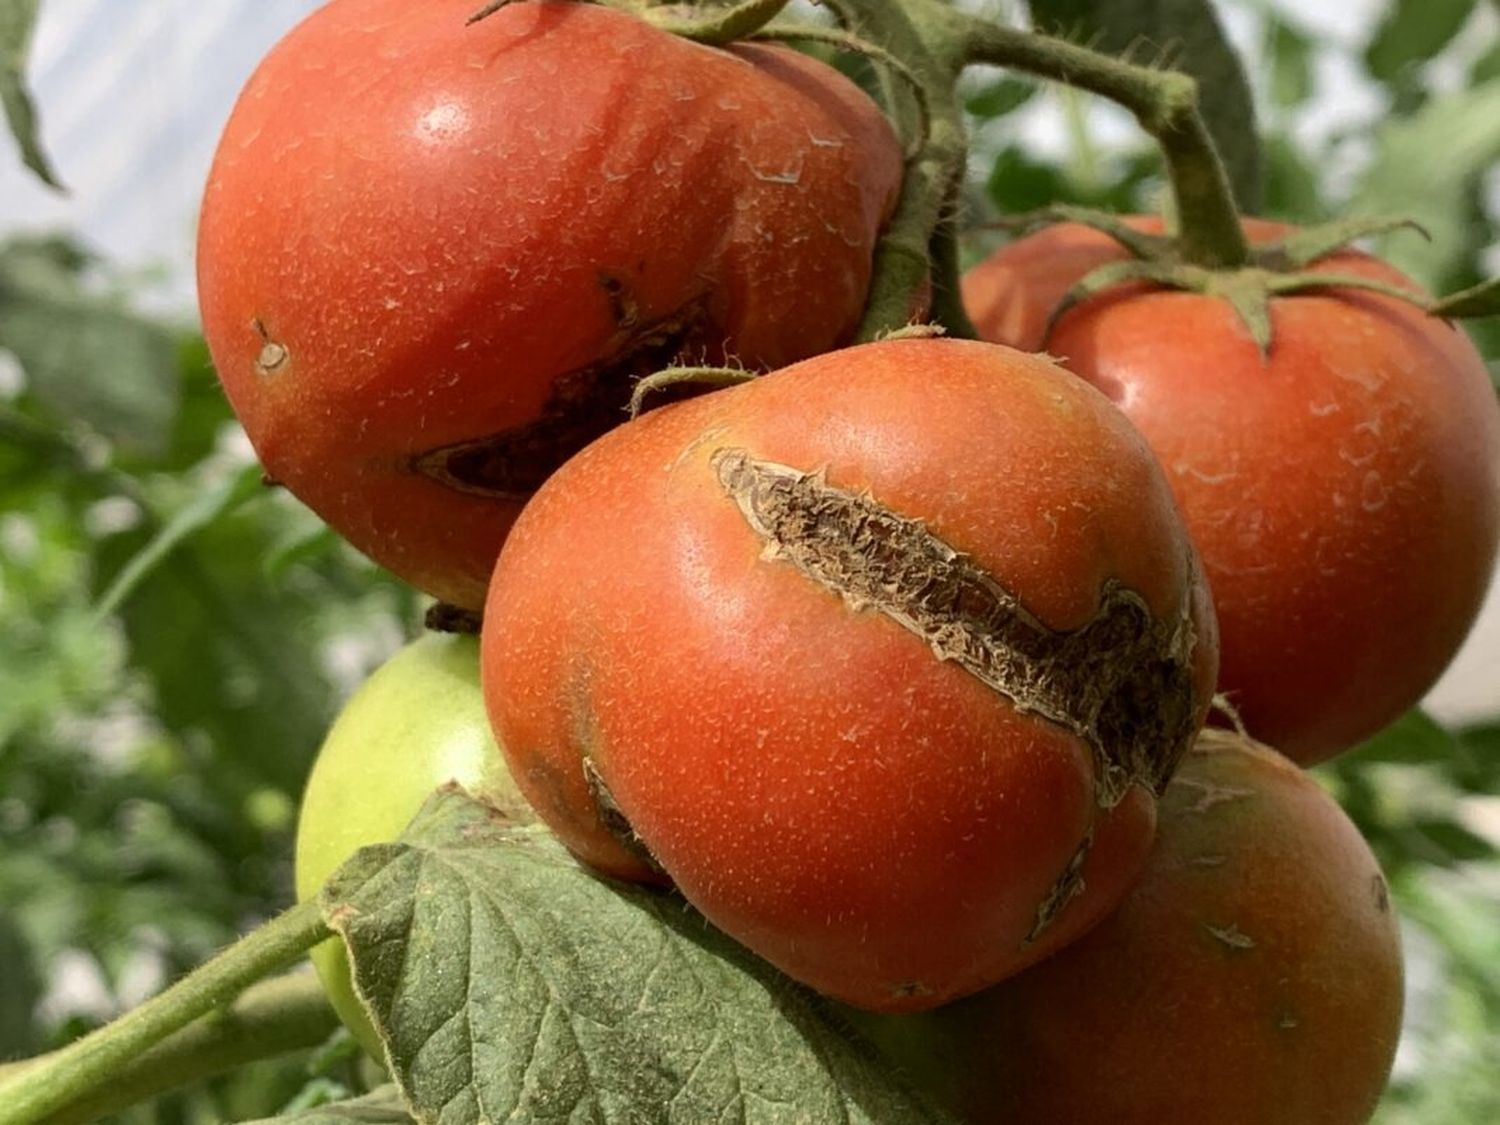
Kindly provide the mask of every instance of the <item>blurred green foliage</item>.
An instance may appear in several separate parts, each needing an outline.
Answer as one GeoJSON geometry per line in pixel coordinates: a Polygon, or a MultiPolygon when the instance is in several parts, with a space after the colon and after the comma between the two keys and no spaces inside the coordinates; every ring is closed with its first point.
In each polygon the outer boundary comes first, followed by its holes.
{"type": "MultiPolygon", "coordinates": [[[[340,543],[288,495],[262,487],[193,328],[135,312],[129,283],[64,235],[30,233],[0,245],[0,911],[0,1058],[49,1048],[127,1007],[290,900],[290,833],[301,782],[338,699],[418,625],[418,599],[340,543]]],[[[1496,267],[1495,163],[1500,153],[1500,19],[1473,0],[1393,0],[1367,44],[1329,43],[1285,13],[1249,0],[1215,6],[1253,8],[1265,33],[1247,74],[1262,132],[1260,145],[1247,144],[1250,100],[1211,6],[1205,3],[1034,3],[1037,18],[1095,44],[1169,54],[1200,74],[1219,74],[1217,129],[1233,149],[1242,198],[1261,197],[1264,214],[1306,221],[1356,213],[1415,216],[1433,236],[1391,235],[1377,247],[1437,291],[1466,287],[1496,267]],[[1376,109],[1331,130],[1316,127],[1330,51],[1361,70],[1376,109]]],[[[1396,1079],[1377,1119],[1382,1125],[1461,1125],[1500,1120],[1500,719],[1453,732],[1416,713],[1321,774],[1381,855],[1406,924],[1413,997],[1396,1079]]],[[[1155,156],[1143,139],[1111,140],[1083,97],[984,71],[966,87],[975,140],[968,217],[975,222],[1060,201],[1150,210],[1161,192],[1155,156]],[[1058,114],[1069,141],[1059,153],[1023,141],[1024,114],[1058,114]]],[[[242,1119],[364,1088],[343,1060],[308,1082],[305,1059],[257,1067],[125,1115],[125,1122],[190,1123],[242,1119]]],[[[29,27],[4,24],[35,4],[0,6],[0,90],[13,122],[31,113],[17,66],[29,27]]],[[[1500,363],[1500,323],[1473,326],[1486,357],[1500,363]]],[[[999,236],[981,232],[966,248],[972,259],[999,236]]],[[[30,144],[23,155],[42,169],[46,159],[30,144]]]]}
{"type": "MultiPolygon", "coordinates": [[[[64,238],[51,237],[0,244],[0,360],[11,374],[0,391],[0,794],[0,964],[0,1051],[6,1056],[45,1049],[139,1001],[290,900],[290,834],[303,777],[340,696],[416,626],[415,596],[346,548],[292,498],[262,486],[198,338],[190,328],[139,316],[106,269],[64,238]]],[[[264,1114],[293,1097],[304,1082],[301,1065],[261,1068],[129,1118],[165,1122],[236,1120],[264,1114]]]]}

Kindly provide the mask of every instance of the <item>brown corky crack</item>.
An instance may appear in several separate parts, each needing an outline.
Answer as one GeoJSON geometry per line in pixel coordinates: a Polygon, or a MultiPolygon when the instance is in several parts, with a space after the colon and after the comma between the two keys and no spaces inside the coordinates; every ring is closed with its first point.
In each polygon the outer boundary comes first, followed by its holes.
{"type": "Polygon", "coordinates": [[[1019,712],[1037,714],[1075,734],[1091,748],[1095,766],[1095,796],[1100,808],[1114,808],[1135,781],[1161,793],[1194,734],[1196,713],[1190,661],[1195,638],[1187,599],[1173,620],[1155,620],[1141,595],[1113,578],[1101,585],[1096,615],[1080,629],[1062,632],[1050,629],[977,563],[930,532],[921,521],[899,515],[870,497],[830,486],[823,475],[754,458],[744,449],[718,449],[712,459],[720,484],[765,546],[764,557],[785,562],[843,599],[853,610],[876,610],[921,638],[940,660],[952,661],[1011,702],[1019,712]]]}

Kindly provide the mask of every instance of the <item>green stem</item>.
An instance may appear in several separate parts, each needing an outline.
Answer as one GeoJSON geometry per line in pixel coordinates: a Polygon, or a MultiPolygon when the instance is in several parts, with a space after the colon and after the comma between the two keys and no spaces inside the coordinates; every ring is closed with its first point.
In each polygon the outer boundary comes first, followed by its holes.
{"type": "Polygon", "coordinates": [[[38,1060],[0,1084],[0,1125],[36,1125],[65,1107],[91,1095],[115,1079],[140,1056],[193,1021],[229,1003],[255,981],[286,968],[331,933],[315,901],[300,904],[252,932],[163,993],[72,1044],[38,1060]]]}
{"type": "MultiPolygon", "coordinates": [[[[340,1026],[316,978],[310,973],[296,973],[254,984],[225,1009],[204,1016],[127,1062],[110,1076],[109,1082],[39,1119],[36,1125],[81,1125],[117,1112],[169,1090],[193,1083],[245,1064],[319,1046],[340,1026]]],[[[26,1070],[33,1070],[53,1056],[47,1056],[0,1068],[0,1079],[7,1079],[26,1070]]]]}
{"type": "MultiPolygon", "coordinates": [[[[956,258],[945,266],[953,276],[934,278],[930,248],[937,230],[952,218],[949,211],[952,186],[964,172],[967,146],[962,113],[953,88],[963,60],[953,49],[952,12],[936,0],[863,0],[838,6],[858,38],[876,42],[902,61],[926,91],[929,125],[926,140],[909,162],[895,212],[876,248],[871,290],[856,338],[867,342],[908,323],[916,306],[916,297],[931,280],[935,291],[951,294],[957,290],[956,258]]],[[[953,325],[956,332],[963,332],[962,321],[953,325]]]]}
{"type": "Polygon", "coordinates": [[[1185,261],[1208,268],[1237,268],[1249,262],[1249,249],[1235,206],[1228,178],[1197,107],[1197,83],[1184,74],[1141,67],[1040,34],[995,25],[977,17],[966,17],[965,56],[968,62],[1000,65],[1068,84],[1108,98],[1129,109],[1161,148],[1176,201],[1180,228],[1179,244],[1185,261]]]}
{"type": "Polygon", "coordinates": [[[980,337],[963,304],[961,285],[961,265],[959,251],[959,208],[962,179],[952,185],[944,216],[933,233],[930,245],[932,290],[930,320],[946,328],[948,336],[975,340],[980,337]]]}

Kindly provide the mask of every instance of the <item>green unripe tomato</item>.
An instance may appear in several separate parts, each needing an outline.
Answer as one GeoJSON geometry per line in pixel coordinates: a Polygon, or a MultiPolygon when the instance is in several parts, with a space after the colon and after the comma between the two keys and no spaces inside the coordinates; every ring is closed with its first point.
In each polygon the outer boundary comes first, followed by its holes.
{"type": "MultiPolygon", "coordinates": [[[[314,897],[334,871],[361,847],[396,839],[435,789],[451,780],[517,818],[531,819],[529,808],[512,782],[487,720],[479,684],[479,647],[475,637],[430,634],[406,646],[376,671],[349,700],[322,744],[303,796],[296,840],[295,873],[298,900],[314,897]]],[[[343,1022],[372,1056],[384,1060],[382,1045],[354,993],[343,942],[331,938],[310,954],[328,998],[343,1022]]]]}

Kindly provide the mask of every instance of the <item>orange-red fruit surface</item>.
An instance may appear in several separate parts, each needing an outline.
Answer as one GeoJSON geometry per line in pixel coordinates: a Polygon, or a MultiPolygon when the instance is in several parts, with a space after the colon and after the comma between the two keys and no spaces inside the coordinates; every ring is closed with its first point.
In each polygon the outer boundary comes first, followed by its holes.
{"type": "MultiPolygon", "coordinates": [[[[1478,613],[1493,569],[1500,530],[1500,409],[1481,358],[1461,329],[1398,299],[1344,287],[1271,300],[1272,346],[1264,358],[1226,299],[1135,284],[1110,290],[1064,313],[1045,349],[1111,397],[1139,427],[1162,462],[1209,576],[1222,633],[1221,685],[1253,733],[1304,764],[1328,757],[1374,733],[1418,701],[1449,663],[1478,613]]],[[[1127,256],[1111,238],[1082,226],[1064,223],[1015,242],[971,270],[964,280],[964,303],[985,338],[1027,349],[1042,348],[1046,322],[1067,289],[1092,269],[1127,256]]],[[[1340,250],[1309,268],[1370,278],[1416,291],[1415,284],[1391,267],[1361,252],[1340,250]]],[[[1251,220],[1245,225],[1253,242],[1270,242],[1290,228],[1251,220]]]]}
{"type": "Polygon", "coordinates": [[[500,557],[487,605],[482,647],[485,699],[519,785],[559,836],[585,861],[624,879],[670,878],[709,919],[797,979],[853,1003],[885,1011],[931,1007],[994,982],[1077,936],[1123,896],[1150,848],[1156,793],[1202,720],[1216,671],[1214,615],[1164,478],[1141,438],[1104,396],[1043,358],[977,342],[901,339],[829,353],[735,388],[659,409],[606,435],[562,468],[527,507],[500,557]]]}
{"type": "Polygon", "coordinates": [[[902,149],[876,104],[828,65],[777,45],[705,48],[606,7],[546,0],[511,5],[468,27],[475,0],[331,0],[272,49],[242,92],[217,149],[202,208],[197,271],[205,333],[228,395],[266,469],[365,553],[422,589],[456,605],[478,609],[501,542],[525,499],[558,463],[622,417],[632,380],[677,360],[773,368],[836,346],[851,335],[865,300],[875,239],[901,185],[902,149]]]}
{"type": "Polygon", "coordinates": [[[1355,827],[1321,787],[1282,756],[1228,732],[1208,731],[1185,760],[1161,803],[1158,836],[1144,875],[1120,908],[1079,941],[998,987],[937,1012],[911,1017],[852,1017],[906,1070],[953,1106],[964,1125],[1161,1125],[1190,1122],[1217,1125],[1360,1125],[1370,1119],[1391,1069],[1402,1019],[1402,968],[1397,921],[1379,866],[1355,827]]]}

